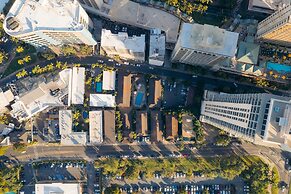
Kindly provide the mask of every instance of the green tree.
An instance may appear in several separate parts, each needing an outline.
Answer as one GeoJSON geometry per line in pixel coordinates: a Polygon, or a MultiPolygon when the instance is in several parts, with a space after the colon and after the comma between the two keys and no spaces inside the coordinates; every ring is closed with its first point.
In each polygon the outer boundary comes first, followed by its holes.
{"type": "Polygon", "coordinates": [[[6,114],[2,114],[1,116],[0,114],[0,124],[6,124],[6,126],[9,122],[8,118],[6,114]]]}
{"type": "Polygon", "coordinates": [[[19,79],[28,75],[28,72],[27,71],[23,69],[23,70],[17,73],[16,76],[18,79],[19,79]]]}
{"type": "Polygon", "coordinates": [[[79,110],[76,110],[73,114],[73,120],[78,120],[80,118],[81,114],[79,110]]]}
{"type": "Polygon", "coordinates": [[[121,193],[120,189],[118,185],[111,185],[111,186],[106,188],[104,192],[106,194],[121,194],[121,193]]]}
{"type": "Polygon", "coordinates": [[[27,63],[31,61],[31,57],[28,55],[24,57],[23,60],[24,61],[27,63]]]}
{"type": "Polygon", "coordinates": [[[76,55],[77,53],[76,49],[74,47],[70,46],[63,46],[61,50],[61,52],[62,52],[64,56],[76,55]]]}
{"type": "Polygon", "coordinates": [[[93,52],[92,46],[85,45],[81,45],[80,48],[80,54],[83,55],[91,55],[93,52]]]}
{"type": "Polygon", "coordinates": [[[18,62],[19,65],[23,65],[24,64],[24,60],[23,59],[19,59],[18,62]]]}
{"type": "Polygon", "coordinates": [[[18,53],[21,53],[25,50],[24,49],[22,46],[18,46],[16,49],[17,54],[18,53]]]}

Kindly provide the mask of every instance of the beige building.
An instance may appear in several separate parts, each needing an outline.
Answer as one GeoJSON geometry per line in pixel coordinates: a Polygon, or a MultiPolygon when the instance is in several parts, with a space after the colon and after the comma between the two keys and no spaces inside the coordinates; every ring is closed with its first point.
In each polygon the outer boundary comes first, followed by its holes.
{"type": "Polygon", "coordinates": [[[200,120],[228,132],[232,135],[259,144],[263,144],[269,146],[280,146],[285,149],[291,149],[291,98],[262,93],[246,94],[234,94],[218,93],[209,91],[205,91],[204,95],[204,99],[202,103],[200,120]]]}
{"type": "Polygon", "coordinates": [[[264,42],[267,42],[284,46],[291,46],[291,5],[289,4],[290,5],[284,7],[280,9],[264,20],[259,23],[257,33],[257,39],[264,42]]]}
{"type": "Polygon", "coordinates": [[[220,61],[226,58],[231,58],[235,56],[237,46],[238,38],[239,33],[230,32],[219,28],[215,26],[208,25],[194,24],[183,23],[178,40],[172,53],[172,62],[178,62],[187,64],[200,65],[211,65],[216,64],[220,61]]]}
{"type": "Polygon", "coordinates": [[[130,59],[134,60],[143,61],[145,60],[145,35],[135,36],[130,37],[126,32],[120,32],[117,34],[113,34],[110,30],[102,29],[101,40],[101,48],[104,53],[105,54],[112,57],[117,56],[124,59],[130,59]]]}
{"type": "Polygon", "coordinates": [[[25,42],[29,43],[35,46],[56,46],[68,44],[79,44],[96,45],[97,43],[92,36],[91,32],[93,24],[88,15],[78,2],[77,0],[61,0],[63,1],[55,0],[16,0],[6,17],[3,24],[3,27],[6,33],[25,42]]]}
{"type": "Polygon", "coordinates": [[[180,19],[174,15],[163,10],[143,5],[130,0],[78,0],[81,4],[88,12],[102,16],[116,22],[123,23],[142,28],[150,30],[153,29],[159,29],[166,33],[166,39],[167,43],[175,43],[177,40],[180,24],[180,19]]]}

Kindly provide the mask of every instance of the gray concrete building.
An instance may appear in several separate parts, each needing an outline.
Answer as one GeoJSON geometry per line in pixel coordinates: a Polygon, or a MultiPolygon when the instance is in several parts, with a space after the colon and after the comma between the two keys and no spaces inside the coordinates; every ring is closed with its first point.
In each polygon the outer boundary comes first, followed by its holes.
{"type": "Polygon", "coordinates": [[[172,53],[172,62],[178,62],[187,64],[200,65],[212,65],[216,64],[220,61],[227,58],[231,58],[235,56],[239,34],[221,29],[215,26],[207,25],[183,23],[178,40],[172,53]]]}
{"type": "Polygon", "coordinates": [[[279,146],[282,148],[291,148],[291,98],[264,93],[244,94],[233,94],[219,93],[205,90],[204,95],[204,99],[202,103],[200,120],[211,125],[226,131],[232,135],[259,144],[265,144],[271,146],[279,146]]]}

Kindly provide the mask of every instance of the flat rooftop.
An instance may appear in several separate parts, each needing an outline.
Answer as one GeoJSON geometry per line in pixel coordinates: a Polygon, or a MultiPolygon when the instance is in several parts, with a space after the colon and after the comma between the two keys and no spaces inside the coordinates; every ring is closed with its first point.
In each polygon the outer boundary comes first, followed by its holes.
{"type": "Polygon", "coordinates": [[[79,15],[82,8],[78,2],[73,0],[16,0],[6,17],[6,21],[11,21],[5,23],[9,25],[5,26],[10,34],[15,35],[23,33],[27,33],[38,30],[46,30],[69,31],[79,31],[83,29],[83,24],[79,23],[79,15]]]}
{"type": "Polygon", "coordinates": [[[90,94],[90,106],[95,107],[115,107],[115,96],[114,96],[111,94],[90,94]]]}
{"type": "Polygon", "coordinates": [[[131,25],[140,27],[148,29],[160,29],[166,33],[166,41],[170,43],[175,43],[177,40],[180,24],[180,19],[172,14],[166,12],[162,10],[142,5],[129,0],[113,0],[111,8],[108,14],[111,20],[129,24],[131,25]]]}
{"type": "Polygon", "coordinates": [[[81,192],[80,184],[78,183],[48,183],[46,184],[35,184],[35,194],[80,194],[81,192]]]}
{"type": "Polygon", "coordinates": [[[266,128],[267,134],[267,140],[288,145],[289,148],[291,148],[291,135],[289,134],[291,131],[291,99],[288,101],[275,99],[271,99],[271,101],[268,116],[266,128]]]}
{"type": "Polygon", "coordinates": [[[104,113],[104,135],[105,139],[103,140],[106,141],[108,143],[114,143],[116,142],[115,131],[115,111],[113,110],[104,110],[103,115],[104,113]]]}
{"type": "Polygon", "coordinates": [[[161,66],[164,62],[165,53],[166,49],[166,39],[165,34],[151,34],[150,37],[150,41],[149,58],[149,63],[152,64],[161,66]]]}
{"type": "Polygon", "coordinates": [[[74,104],[83,104],[84,100],[85,86],[85,68],[83,67],[73,67],[72,79],[71,90],[71,103],[74,104]]]}
{"type": "Polygon", "coordinates": [[[103,139],[103,117],[102,111],[90,111],[89,114],[89,121],[90,119],[89,126],[89,137],[90,143],[102,143],[103,139]]]}
{"type": "Polygon", "coordinates": [[[103,75],[102,88],[104,90],[115,90],[116,74],[116,72],[114,71],[103,71],[103,75]]]}
{"type": "Polygon", "coordinates": [[[195,24],[183,23],[179,38],[180,43],[180,47],[192,49],[202,52],[211,53],[221,55],[228,57],[232,57],[235,55],[236,51],[239,34],[237,33],[227,31],[218,27],[205,24],[203,25],[199,24],[195,24]]]}
{"type": "Polygon", "coordinates": [[[102,29],[101,38],[101,47],[113,47],[118,51],[124,51],[127,49],[131,51],[129,52],[140,53],[144,53],[145,51],[145,36],[144,34],[140,36],[134,36],[130,37],[126,32],[120,32],[117,34],[112,34],[110,30],[102,29]]]}

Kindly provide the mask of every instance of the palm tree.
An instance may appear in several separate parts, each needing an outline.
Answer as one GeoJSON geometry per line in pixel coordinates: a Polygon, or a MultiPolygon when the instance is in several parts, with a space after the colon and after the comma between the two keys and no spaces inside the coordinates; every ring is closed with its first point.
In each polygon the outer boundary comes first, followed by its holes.
{"type": "Polygon", "coordinates": [[[59,61],[57,61],[56,64],[56,68],[61,69],[62,65],[63,64],[59,61]]]}
{"type": "Polygon", "coordinates": [[[18,62],[19,65],[23,65],[24,64],[24,60],[23,59],[19,59],[18,62]]]}
{"type": "Polygon", "coordinates": [[[32,69],[32,73],[35,74],[39,73],[40,71],[40,66],[38,65],[36,66],[32,69]]]}
{"type": "Polygon", "coordinates": [[[21,53],[25,50],[24,49],[22,46],[18,46],[16,49],[17,54],[18,53],[21,53]]]}
{"type": "Polygon", "coordinates": [[[30,60],[31,62],[31,57],[28,55],[24,57],[23,59],[27,64],[30,60]]]}
{"type": "Polygon", "coordinates": [[[54,66],[51,62],[51,64],[49,64],[46,66],[48,71],[53,71],[54,70],[54,66]]]}

